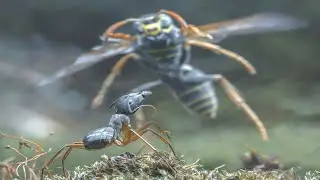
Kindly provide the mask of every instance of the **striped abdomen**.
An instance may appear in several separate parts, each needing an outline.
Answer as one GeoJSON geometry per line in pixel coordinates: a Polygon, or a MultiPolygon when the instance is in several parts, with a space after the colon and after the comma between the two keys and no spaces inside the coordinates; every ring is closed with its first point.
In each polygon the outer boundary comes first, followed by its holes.
{"type": "Polygon", "coordinates": [[[174,94],[175,94],[179,101],[183,103],[187,109],[203,117],[214,119],[216,116],[218,104],[218,101],[216,97],[215,91],[214,91],[212,82],[208,81],[207,81],[196,84],[190,84],[188,85],[184,84],[180,84],[179,88],[175,85],[176,86],[170,86],[174,94]]]}
{"type": "Polygon", "coordinates": [[[148,46],[149,47],[144,47],[141,50],[140,54],[146,58],[148,60],[159,63],[168,63],[172,62],[176,59],[182,55],[183,51],[183,45],[181,44],[176,44],[166,45],[165,43],[161,44],[159,41],[158,44],[155,43],[148,46]]]}

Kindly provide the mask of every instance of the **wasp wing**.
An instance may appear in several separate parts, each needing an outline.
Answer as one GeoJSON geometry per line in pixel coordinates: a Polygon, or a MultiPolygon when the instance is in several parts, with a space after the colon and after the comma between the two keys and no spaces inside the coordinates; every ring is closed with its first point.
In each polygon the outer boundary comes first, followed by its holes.
{"type": "Polygon", "coordinates": [[[114,56],[129,53],[134,51],[134,49],[130,43],[122,44],[124,43],[116,43],[112,42],[114,43],[107,43],[97,46],[93,47],[90,51],[85,53],[78,57],[74,63],[61,69],[52,75],[52,76],[45,78],[38,83],[38,86],[44,86],[54,82],[55,81],[64,77],[69,76],[79,71],[83,70],[92,66],[97,63],[114,56]]]}
{"type": "Polygon", "coordinates": [[[213,42],[217,43],[230,36],[239,35],[256,34],[269,32],[286,31],[306,27],[308,23],[306,21],[298,19],[288,15],[280,13],[257,13],[259,14],[254,14],[250,16],[225,21],[198,26],[199,29],[213,36],[213,42]]]}

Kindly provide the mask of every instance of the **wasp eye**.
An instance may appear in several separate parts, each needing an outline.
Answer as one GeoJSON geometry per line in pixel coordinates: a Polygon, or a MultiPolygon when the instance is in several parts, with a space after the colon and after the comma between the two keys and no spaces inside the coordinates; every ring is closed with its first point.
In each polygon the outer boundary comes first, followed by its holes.
{"type": "Polygon", "coordinates": [[[167,15],[163,14],[161,14],[159,15],[161,20],[161,24],[163,28],[168,28],[171,24],[172,26],[173,22],[172,18],[167,15]]]}

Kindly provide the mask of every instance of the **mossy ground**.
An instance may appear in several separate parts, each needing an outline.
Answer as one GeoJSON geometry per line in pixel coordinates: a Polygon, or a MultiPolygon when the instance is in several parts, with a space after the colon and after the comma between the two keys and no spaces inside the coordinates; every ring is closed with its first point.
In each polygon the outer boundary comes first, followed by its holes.
{"type": "Polygon", "coordinates": [[[160,153],[148,153],[136,156],[130,153],[126,153],[115,157],[110,157],[103,155],[101,159],[88,166],[76,167],[74,171],[69,172],[67,178],[61,175],[54,175],[49,178],[48,176],[44,179],[49,180],[80,179],[85,180],[101,179],[105,180],[109,179],[116,180],[120,179],[125,180],[167,180],[171,179],[180,180],[320,180],[320,172],[315,171],[313,172],[309,172],[300,177],[295,169],[285,170],[260,171],[254,170],[239,170],[235,172],[227,172],[223,166],[212,170],[206,170],[197,162],[188,165],[181,157],[177,158],[171,154],[164,152],[160,153]]]}

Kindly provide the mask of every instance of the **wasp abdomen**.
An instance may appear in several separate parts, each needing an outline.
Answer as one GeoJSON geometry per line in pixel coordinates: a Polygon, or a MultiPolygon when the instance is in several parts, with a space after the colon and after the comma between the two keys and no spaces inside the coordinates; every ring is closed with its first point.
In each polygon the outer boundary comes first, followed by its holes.
{"type": "Polygon", "coordinates": [[[170,88],[173,92],[178,100],[189,110],[201,116],[213,119],[214,118],[216,117],[216,113],[218,105],[218,101],[216,97],[216,94],[214,90],[213,85],[211,81],[207,81],[196,83],[183,83],[179,81],[168,81],[169,80],[166,81],[170,88]]]}
{"type": "Polygon", "coordinates": [[[215,118],[218,104],[215,92],[213,89],[212,84],[211,82],[202,82],[204,83],[195,84],[194,86],[190,87],[189,87],[183,91],[177,92],[177,95],[181,102],[187,107],[191,110],[198,114],[202,116],[211,118],[215,118]]]}
{"type": "Polygon", "coordinates": [[[88,133],[88,135],[83,138],[83,142],[85,149],[92,150],[101,149],[109,145],[114,140],[116,131],[111,127],[103,127],[105,128],[100,128],[92,131],[88,133]]]}

